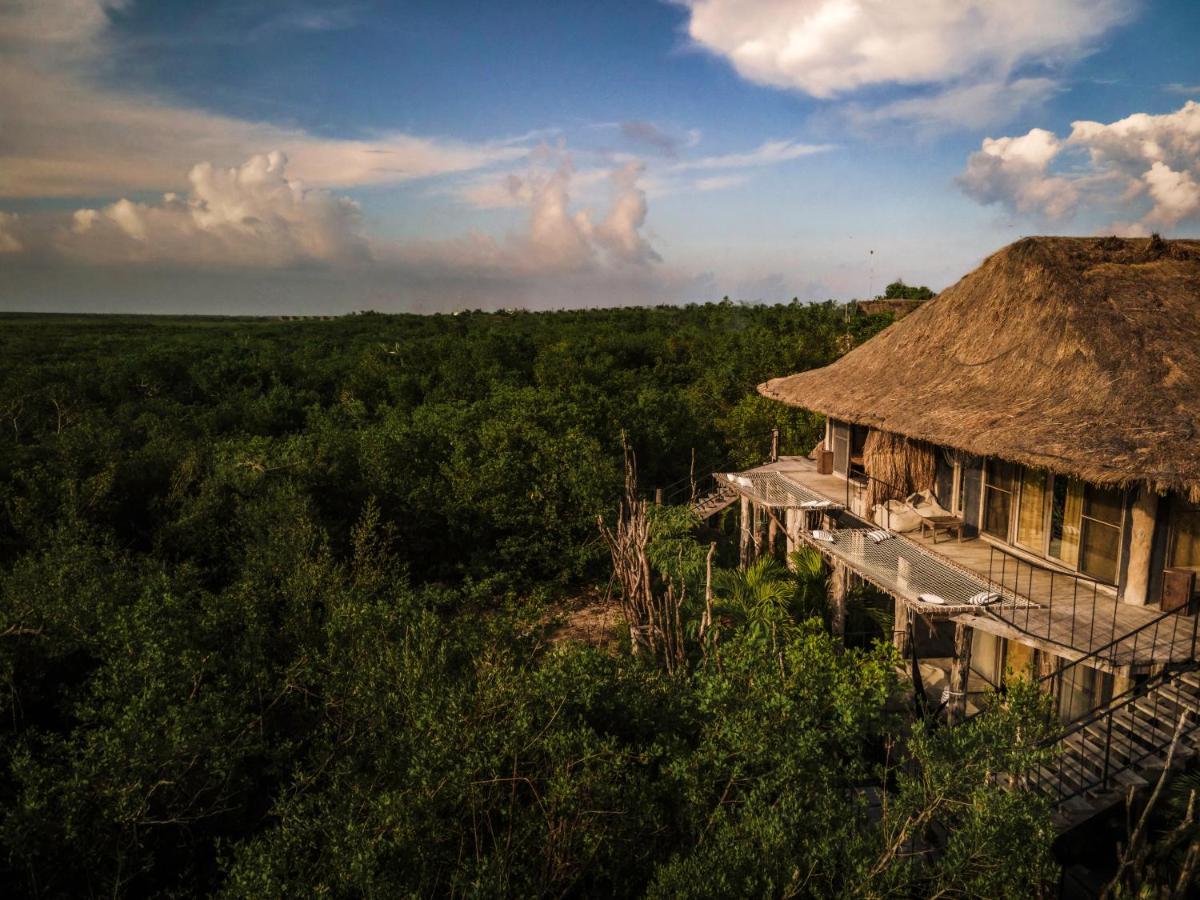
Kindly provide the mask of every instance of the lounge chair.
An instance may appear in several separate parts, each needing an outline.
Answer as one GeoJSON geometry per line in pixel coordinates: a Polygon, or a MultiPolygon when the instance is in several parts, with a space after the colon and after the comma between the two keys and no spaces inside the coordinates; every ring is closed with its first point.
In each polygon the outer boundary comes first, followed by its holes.
{"type": "Polygon", "coordinates": [[[920,518],[920,525],[922,537],[926,530],[930,530],[934,544],[936,543],[939,531],[956,536],[960,542],[963,538],[964,521],[940,505],[932,491],[925,490],[915,493],[906,498],[905,505],[920,518]]]}
{"type": "Polygon", "coordinates": [[[922,527],[923,520],[920,515],[903,501],[895,500],[890,500],[885,503],[875,505],[873,509],[873,517],[874,523],[893,532],[902,533],[916,530],[922,527]]]}

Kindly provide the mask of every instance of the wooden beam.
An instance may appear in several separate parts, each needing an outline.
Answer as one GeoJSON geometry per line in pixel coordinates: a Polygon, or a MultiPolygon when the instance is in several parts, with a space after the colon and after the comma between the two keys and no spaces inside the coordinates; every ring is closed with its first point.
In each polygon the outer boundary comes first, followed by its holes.
{"type": "Polygon", "coordinates": [[[950,725],[958,724],[965,718],[970,666],[971,646],[973,631],[972,627],[956,622],[954,650],[955,654],[950,674],[947,719],[950,725]]]}

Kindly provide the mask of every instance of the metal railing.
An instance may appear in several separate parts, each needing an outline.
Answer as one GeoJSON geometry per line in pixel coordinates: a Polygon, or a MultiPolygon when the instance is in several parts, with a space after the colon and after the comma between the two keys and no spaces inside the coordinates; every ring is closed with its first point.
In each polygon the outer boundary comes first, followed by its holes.
{"type": "Polygon", "coordinates": [[[1158,662],[1171,662],[1175,656],[1174,649],[1185,635],[1179,628],[1190,629],[1189,656],[1195,656],[1196,619],[1166,613],[1127,631],[1119,630],[1118,613],[1123,609],[1116,595],[1104,589],[1104,583],[1084,575],[1058,570],[1028,560],[993,544],[989,551],[988,581],[990,588],[1032,601],[1023,607],[1001,609],[996,612],[1007,624],[1024,633],[1071,650],[1086,649],[1084,657],[1067,664],[1071,668],[1089,658],[1095,664],[1121,665],[1124,658],[1133,661],[1139,653],[1161,647],[1169,630],[1171,636],[1167,646],[1173,651],[1158,662]]]}
{"type": "MultiPolygon", "coordinates": [[[[719,486],[712,473],[742,468],[733,458],[735,452],[731,450],[723,454],[700,459],[693,458],[690,463],[689,472],[666,484],[652,488],[644,488],[641,492],[645,500],[660,501],[666,505],[682,505],[689,504],[717,490],[719,486]]],[[[763,449],[762,462],[770,461],[772,452],[777,452],[782,438],[780,429],[772,429],[747,436],[749,440],[761,442],[763,449]]]]}
{"type": "MultiPolygon", "coordinates": [[[[1124,666],[1143,665],[1175,666],[1194,663],[1197,657],[1200,617],[1183,615],[1169,610],[1129,632],[1125,632],[1081,657],[1063,664],[1038,678],[1038,683],[1054,696],[1057,705],[1061,705],[1063,696],[1072,697],[1086,688],[1093,691],[1098,671],[1124,666]]],[[[1100,709],[1112,701],[1096,706],[1085,715],[1100,709]]]]}
{"type": "Polygon", "coordinates": [[[1006,622],[1022,632],[1068,648],[1077,648],[1086,635],[1086,648],[1092,648],[1097,638],[1110,642],[1117,637],[1117,599],[1104,591],[1099,580],[1075,573],[1067,572],[1033,562],[996,545],[990,545],[987,578],[990,587],[998,592],[1026,598],[1033,602],[1022,610],[1013,610],[1006,622]],[[1110,613],[1110,621],[1100,625],[1101,632],[1097,635],[1097,613],[1102,607],[1110,613]],[[1057,635],[1053,627],[1065,617],[1070,617],[1065,636],[1060,627],[1057,635]]]}
{"type": "Polygon", "coordinates": [[[1031,775],[1042,788],[1052,788],[1059,804],[1086,793],[1109,790],[1119,776],[1146,763],[1164,764],[1181,716],[1185,719],[1181,736],[1196,730],[1198,690],[1184,681],[1178,670],[1166,670],[1130,688],[1074,722],[1044,746],[1059,745],[1061,751],[1051,761],[1037,765],[1031,775]]]}

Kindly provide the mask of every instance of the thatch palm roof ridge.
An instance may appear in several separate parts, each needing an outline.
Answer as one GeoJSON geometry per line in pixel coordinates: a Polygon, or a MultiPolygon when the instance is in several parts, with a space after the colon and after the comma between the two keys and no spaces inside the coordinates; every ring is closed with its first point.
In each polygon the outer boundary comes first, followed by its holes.
{"type": "Polygon", "coordinates": [[[828,367],[767,381],[758,390],[765,396],[837,418],[980,455],[1003,458],[1105,484],[1122,485],[1144,482],[1158,490],[1185,490],[1200,500],[1200,240],[1030,237],[999,250],[954,285],[828,367]]]}

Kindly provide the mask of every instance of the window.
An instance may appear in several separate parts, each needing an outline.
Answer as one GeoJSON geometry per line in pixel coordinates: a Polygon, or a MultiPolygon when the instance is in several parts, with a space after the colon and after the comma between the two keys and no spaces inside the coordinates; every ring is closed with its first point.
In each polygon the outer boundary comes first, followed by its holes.
{"type": "Polygon", "coordinates": [[[1064,681],[1060,689],[1059,712],[1063,721],[1068,723],[1076,720],[1112,698],[1113,676],[1085,665],[1077,665],[1061,676],[1064,681]]]}
{"type": "Polygon", "coordinates": [[[981,690],[999,687],[1001,683],[1004,639],[975,628],[972,635],[970,666],[972,677],[972,690],[981,690]]]}
{"type": "Polygon", "coordinates": [[[1050,495],[1050,515],[1049,556],[1059,560],[1071,568],[1075,567],[1078,561],[1083,490],[1083,483],[1057,474],[1052,480],[1050,495]]]}
{"type": "Polygon", "coordinates": [[[1016,543],[1040,555],[1045,552],[1046,534],[1046,508],[1048,475],[1044,470],[1023,468],[1021,473],[1019,507],[1017,523],[1016,543]]]}
{"type": "Polygon", "coordinates": [[[849,463],[850,437],[849,426],[843,423],[833,423],[832,428],[832,448],[834,455],[834,468],[837,473],[844,474],[848,473],[849,463]]]}
{"type": "Polygon", "coordinates": [[[852,425],[851,429],[850,444],[849,472],[853,475],[865,475],[864,456],[865,445],[869,431],[868,426],[852,425]]]}
{"type": "Polygon", "coordinates": [[[1079,570],[1084,573],[1101,581],[1116,584],[1124,493],[1118,489],[1102,488],[1090,484],[1084,486],[1081,528],[1079,570]]]}
{"type": "Polygon", "coordinates": [[[1200,507],[1187,503],[1177,496],[1172,503],[1170,525],[1168,555],[1168,567],[1200,567],[1200,507]]]}
{"type": "Polygon", "coordinates": [[[1009,526],[1013,502],[1013,494],[1016,481],[1016,466],[1010,463],[990,459],[986,465],[985,474],[983,516],[983,531],[995,537],[1007,541],[1009,536],[1009,526]]]}

